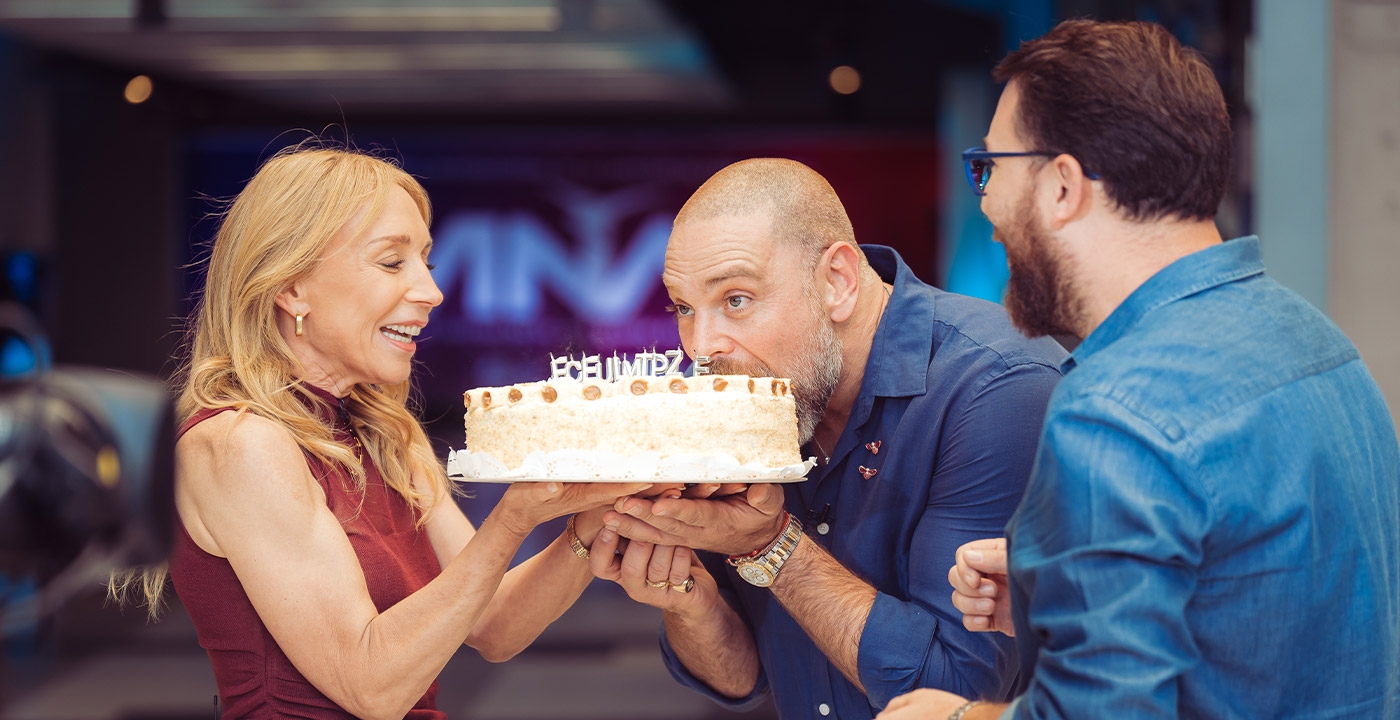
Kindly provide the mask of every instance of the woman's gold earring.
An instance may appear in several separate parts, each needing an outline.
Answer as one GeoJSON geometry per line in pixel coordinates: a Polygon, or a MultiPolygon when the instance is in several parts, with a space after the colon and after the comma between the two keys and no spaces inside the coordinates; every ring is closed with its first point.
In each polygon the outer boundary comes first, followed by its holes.
{"type": "Polygon", "coordinates": [[[295,335],[299,337],[303,335],[303,319],[304,315],[300,314],[295,315],[295,335]]]}

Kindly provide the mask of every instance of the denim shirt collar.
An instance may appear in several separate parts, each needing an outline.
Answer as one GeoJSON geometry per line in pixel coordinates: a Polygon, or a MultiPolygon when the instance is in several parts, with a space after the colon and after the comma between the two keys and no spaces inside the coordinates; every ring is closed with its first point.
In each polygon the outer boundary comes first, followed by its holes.
{"type": "Polygon", "coordinates": [[[1067,373],[1077,365],[1131,331],[1142,318],[1160,307],[1211,288],[1265,272],[1258,237],[1252,235],[1223,242],[1180,258],[1151,277],[1126,298],[1074,351],[1061,365],[1062,372],[1067,373]]]}
{"type": "Polygon", "coordinates": [[[877,328],[870,350],[860,391],[852,411],[851,426],[859,426],[867,419],[875,397],[906,397],[926,394],[929,359],[933,350],[933,334],[927,324],[922,322],[908,322],[907,318],[926,318],[934,316],[935,297],[933,293],[916,291],[922,285],[899,255],[892,248],[876,245],[860,245],[869,263],[882,280],[893,284],[893,290],[877,328]]]}

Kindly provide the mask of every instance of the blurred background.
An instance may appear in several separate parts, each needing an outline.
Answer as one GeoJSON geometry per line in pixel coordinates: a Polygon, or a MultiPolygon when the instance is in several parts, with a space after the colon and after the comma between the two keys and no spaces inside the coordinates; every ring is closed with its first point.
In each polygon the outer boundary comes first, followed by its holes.
{"type": "MultiPolygon", "coordinates": [[[[859,241],[894,246],[922,279],[950,290],[999,301],[1006,278],[1005,259],[964,180],[958,152],[981,142],[999,94],[989,70],[1009,50],[1069,17],[1156,20],[1208,57],[1224,90],[1235,127],[1235,172],[1217,222],[1226,236],[1259,233],[1271,273],[1331,315],[1356,342],[1395,410],[1400,408],[1400,346],[1393,317],[1400,295],[1400,0],[844,0],[739,2],[650,0],[0,0],[0,297],[28,305],[46,330],[54,362],[166,375],[173,371],[219,207],[279,148],[316,135],[394,156],[427,187],[435,207],[435,277],[445,296],[418,354],[425,419],[442,455],[462,444],[460,392],[471,387],[543,378],[550,353],[602,354],[679,346],[658,277],[671,218],[690,193],[712,173],[738,159],[773,155],[801,160],[827,177],[847,206],[859,241]]],[[[148,624],[142,609],[106,607],[96,586],[51,617],[1,639],[0,715],[15,718],[206,718],[213,712],[213,674],[173,591],[165,620],[148,624]]],[[[518,659],[492,666],[464,648],[442,674],[441,707],[457,718],[737,718],[674,684],[661,666],[655,638],[659,616],[597,582],[576,606],[518,659]]],[[[461,503],[476,522],[491,509],[501,489],[478,484],[461,503]]],[[[26,373],[34,358],[0,344],[0,373],[26,373]]],[[[34,593],[32,579],[0,576],[0,601],[34,593]]],[[[532,553],[562,529],[550,525],[521,550],[532,553]]],[[[765,707],[743,717],[774,717],[765,707]]]]}

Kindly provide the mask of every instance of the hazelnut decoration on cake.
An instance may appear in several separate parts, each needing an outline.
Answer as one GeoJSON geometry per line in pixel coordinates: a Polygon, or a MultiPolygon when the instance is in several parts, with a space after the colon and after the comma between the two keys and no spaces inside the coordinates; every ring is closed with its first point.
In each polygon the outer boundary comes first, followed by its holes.
{"type": "MultiPolygon", "coordinates": [[[[813,463],[803,461],[799,451],[796,411],[789,380],[782,378],[698,374],[687,377],[676,372],[681,354],[679,350],[662,353],[638,353],[632,360],[616,357],[552,358],[552,379],[506,386],[477,388],[464,392],[466,449],[449,457],[449,473],[467,480],[574,480],[655,479],[683,481],[732,480],[792,481],[802,479],[813,463]]],[[[697,364],[697,372],[704,372],[703,360],[697,364]]]]}

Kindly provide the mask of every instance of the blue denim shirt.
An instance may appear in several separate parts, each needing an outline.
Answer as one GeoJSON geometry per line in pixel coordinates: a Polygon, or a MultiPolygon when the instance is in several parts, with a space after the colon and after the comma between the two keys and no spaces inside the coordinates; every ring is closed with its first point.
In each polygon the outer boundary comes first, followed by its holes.
{"type": "Polygon", "coordinates": [[[730,707],[742,709],[758,704],[770,690],[783,718],[870,718],[894,696],[924,686],[969,694],[1008,697],[1017,671],[1013,641],[1003,636],[965,631],[946,580],[957,548],[969,540],[1000,535],[1024,490],[1044,413],[1066,352],[1051,339],[1028,340],[1014,329],[1001,306],[941,291],[920,282],[891,248],[863,246],[869,262],[894,289],[875,335],[859,394],[828,464],[814,469],[806,482],[785,486],[786,508],[804,522],[804,533],[879,592],[861,634],[857,669],[868,698],[830,662],[768,590],[748,585],[717,556],[703,557],[725,596],[753,631],[764,672],[752,696],[735,701],[718,696],[681,666],[663,635],[662,645],[668,667],[679,681],[730,707]]]}
{"type": "Polygon", "coordinates": [[[1019,718],[1265,718],[1400,717],[1400,457],[1395,428],[1377,386],[1348,339],[1322,314],[1263,274],[1258,239],[1251,237],[1227,242],[1184,257],[1149,279],[1077,348],[1052,399],[1033,475],[1024,501],[1009,525],[1011,594],[1018,649],[1033,672],[1030,688],[1004,716],[1019,718]]]}

